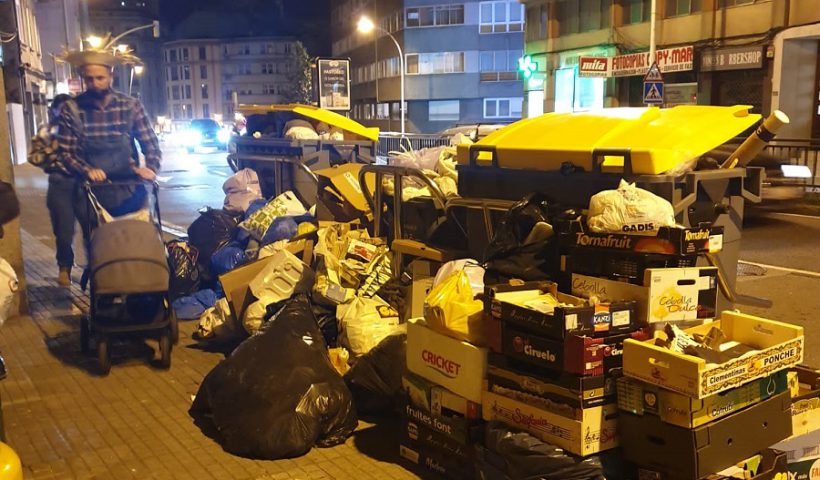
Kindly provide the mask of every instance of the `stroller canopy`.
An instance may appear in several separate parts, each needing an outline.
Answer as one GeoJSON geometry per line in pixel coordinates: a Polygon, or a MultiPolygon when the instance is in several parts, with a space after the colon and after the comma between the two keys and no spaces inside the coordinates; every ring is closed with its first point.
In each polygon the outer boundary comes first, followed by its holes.
{"type": "Polygon", "coordinates": [[[91,241],[91,257],[89,261],[93,291],[97,294],[126,294],[167,292],[169,287],[169,270],[164,243],[156,227],[152,223],[138,220],[120,220],[100,225],[94,232],[91,241]]]}

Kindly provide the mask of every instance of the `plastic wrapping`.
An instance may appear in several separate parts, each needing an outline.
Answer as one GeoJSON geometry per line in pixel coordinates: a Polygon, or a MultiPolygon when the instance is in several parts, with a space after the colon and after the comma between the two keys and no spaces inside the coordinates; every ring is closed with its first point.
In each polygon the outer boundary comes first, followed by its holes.
{"type": "Polygon", "coordinates": [[[646,190],[639,188],[622,180],[617,190],[606,190],[593,195],[590,200],[588,216],[588,225],[593,232],[625,233],[655,235],[660,226],[675,226],[674,210],[670,202],[646,190]]]}
{"type": "Polygon", "coordinates": [[[486,284],[506,283],[511,279],[519,279],[527,281],[548,279],[556,273],[557,240],[553,237],[527,242],[538,224],[551,225],[549,204],[546,197],[540,194],[532,194],[513,205],[505,214],[495,231],[494,236],[485,253],[486,272],[484,280],[486,284]]]}
{"type": "Polygon", "coordinates": [[[265,317],[267,313],[267,304],[261,301],[257,301],[250,304],[245,310],[242,320],[242,324],[247,334],[253,335],[259,331],[265,322],[265,317]]]}
{"type": "Polygon", "coordinates": [[[206,310],[200,318],[197,330],[197,334],[200,339],[209,339],[227,340],[237,337],[240,333],[235,321],[230,312],[229,304],[225,298],[220,298],[213,307],[206,310]]]}
{"type": "Polygon", "coordinates": [[[403,397],[402,377],[406,369],[406,333],[398,333],[386,337],[375,347],[357,360],[353,366],[344,376],[345,381],[353,395],[354,403],[359,413],[390,413],[403,397]]]}
{"type": "Polygon", "coordinates": [[[261,242],[263,241],[268,230],[277,218],[285,216],[297,216],[304,215],[307,211],[293,192],[287,191],[272,200],[264,206],[255,211],[251,214],[246,216],[245,220],[240,223],[239,227],[249,233],[251,237],[261,242]]]}
{"type": "Polygon", "coordinates": [[[200,279],[197,265],[199,253],[197,249],[185,241],[173,240],[166,244],[166,248],[168,252],[171,275],[170,281],[169,296],[173,299],[189,295],[199,290],[200,279]]]}
{"type": "Polygon", "coordinates": [[[178,320],[193,320],[201,318],[206,310],[215,306],[217,299],[217,295],[213,290],[205,289],[188,296],[178,298],[172,302],[172,307],[178,320]]]}
{"type": "Polygon", "coordinates": [[[257,174],[253,169],[246,168],[237,172],[226,180],[223,184],[223,191],[226,195],[223,206],[224,211],[232,212],[242,214],[246,211],[251,203],[262,198],[261,190],[257,174]]]}
{"type": "Polygon", "coordinates": [[[488,449],[502,458],[505,465],[505,473],[510,480],[605,480],[600,460],[594,456],[582,459],[566,454],[563,449],[543,442],[527,433],[512,430],[500,422],[489,422],[485,430],[485,444],[488,449]]]}
{"type": "Polygon", "coordinates": [[[346,347],[353,357],[365,354],[378,344],[384,338],[400,329],[398,313],[379,297],[367,298],[356,297],[351,303],[337,306],[337,317],[339,321],[340,346],[346,347]]]}
{"type": "Polygon", "coordinates": [[[255,335],[246,340],[225,360],[220,363],[205,377],[189,413],[200,423],[211,422],[218,432],[218,439],[226,451],[241,456],[273,460],[304,455],[314,446],[327,447],[343,443],[356,427],[358,422],[351,394],[329,359],[326,346],[306,298],[300,295],[288,302],[282,310],[255,335]]]}
{"type": "Polygon", "coordinates": [[[198,250],[199,254],[199,263],[203,265],[207,266],[215,252],[230,242],[237,224],[235,218],[224,211],[208,208],[200,213],[200,215],[189,227],[187,231],[190,244],[198,250]]]}
{"type": "Polygon", "coordinates": [[[245,263],[247,259],[244,249],[239,247],[234,244],[228,244],[215,252],[211,258],[211,271],[216,275],[221,275],[230,271],[245,263]]]}
{"type": "Polygon", "coordinates": [[[446,279],[431,289],[425,300],[425,319],[429,327],[459,339],[464,340],[477,344],[483,344],[483,329],[481,325],[484,307],[483,301],[475,300],[469,277],[464,270],[458,270],[449,275],[446,279]]]}
{"type": "Polygon", "coordinates": [[[456,271],[464,271],[467,276],[474,296],[484,293],[485,287],[484,281],[485,269],[475,259],[461,259],[445,263],[436,273],[433,283],[433,289],[440,284],[456,271]]]}

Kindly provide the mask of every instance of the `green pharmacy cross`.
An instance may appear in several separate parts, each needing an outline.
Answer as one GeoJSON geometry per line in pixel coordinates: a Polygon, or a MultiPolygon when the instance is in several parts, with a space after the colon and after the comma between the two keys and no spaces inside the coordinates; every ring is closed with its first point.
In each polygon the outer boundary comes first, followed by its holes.
{"type": "Polygon", "coordinates": [[[518,61],[519,71],[522,72],[524,79],[528,79],[537,71],[538,67],[538,63],[534,62],[531,55],[527,55],[522,57],[518,61]]]}

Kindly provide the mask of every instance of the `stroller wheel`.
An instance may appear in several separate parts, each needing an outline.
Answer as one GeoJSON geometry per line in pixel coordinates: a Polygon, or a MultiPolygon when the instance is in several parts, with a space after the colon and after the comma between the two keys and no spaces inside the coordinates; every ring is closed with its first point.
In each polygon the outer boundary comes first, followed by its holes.
{"type": "Polygon", "coordinates": [[[159,342],[159,347],[161,358],[160,362],[160,366],[164,369],[169,369],[171,365],[171,359],[172,343],[171,332],[165,330],[160,337],[159,342]]]}
{"type": "Polygon", "coordinates": [[[82,316],[80,320],[80,331],[81,351],[84,355],[88,355],[91,349],[90,346],[90,329],[89,320],[87,316],[82,316]]]}
{"type": "Polygon", "coordinates": [[[100,371],[102,375],[108,375],[110,371],[111,367],[111,362],[109,348],[109,342],[108,338],[103,337],[98,340],[98,362],[100,371]]]}

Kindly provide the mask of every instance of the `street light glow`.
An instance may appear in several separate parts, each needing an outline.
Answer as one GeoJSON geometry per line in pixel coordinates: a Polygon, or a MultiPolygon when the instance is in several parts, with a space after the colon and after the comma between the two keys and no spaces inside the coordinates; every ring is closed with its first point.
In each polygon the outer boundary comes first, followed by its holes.
{"type": "Polygon", "coordinates": [[[100,36],[92,35],[88,37],[87,36],[86,41],[90,47],[95,48],[99,48],[102,46],[103,40],[100,36]]]}
{"type": "Polygon", "coordinates": [[[128,45],[124,44],[119,44],[116,48],[118,52],[122,53],[126,53],[128,50],[128,45]]]}
{"type": "Polygon", "coordinates": [[[134,68],[134,73],[137,75],[141,75],[144,71],[144,66],[142,65],[135,65],[134,68]]]}
{"type": "Polygon", "coordinates": [[[369,33],[373,31],[375,27],[373,21],[366,16],[362,16],[358,22],[357,27],[358,31],[365,34],[369,33]]]}

